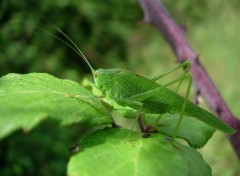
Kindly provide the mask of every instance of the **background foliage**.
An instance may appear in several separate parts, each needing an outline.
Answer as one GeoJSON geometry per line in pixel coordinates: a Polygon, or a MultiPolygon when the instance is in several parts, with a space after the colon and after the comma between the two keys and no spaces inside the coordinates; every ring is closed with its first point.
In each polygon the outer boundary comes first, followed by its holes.
{"type": "MultiPolygon", "coordinates": [[[[54,38],[42,32],[39,28],[61,37],[45,18],[49,19],[71,37],[85,54],[95,68],[114,68],[118,67],[125,68],[149,77],[162,73],[176,65],[173,54],[157,30],[153,27],[142,23],[142,13],[138,5],[134,0],[128,1],[107,0],[103,2],[98,0],[79,1],[75,0],[49,1],[45,0],[33,1],[2,0],[0,4],[0,72],[1,76],[11,72],[19,73],[40,72],[46,72],[62,78],[67,78],[79,81],[91,72],[73,51],[54,38]]],[[[191,43],[200,55],[201,60],[232,110],[236,114],[240,114],[239,104],[240,100],[235,98],[239,96],[240,76],[238,67],[240,64],[239,57],[240,35],[239,13],[240,5],[238,0],[226,1],[186,0],[182,1],[164,0],[163,2],[177,21],[187,29],[187,35],[191,43]]],[[[79,131],[78,126],[62,128],[58,128],[53,121],[46,121],[30,133],[17,132],[0,142],[0,175],[47,175],[65,175],[69,154],[67,150],[78,138],[79,131]]],[[[213,175],[236,175],[239,171],[239,164],[236,157],[223,134],[216,133],[208,145],[201,150],[205,158],[213,168],[213,175]]]]}

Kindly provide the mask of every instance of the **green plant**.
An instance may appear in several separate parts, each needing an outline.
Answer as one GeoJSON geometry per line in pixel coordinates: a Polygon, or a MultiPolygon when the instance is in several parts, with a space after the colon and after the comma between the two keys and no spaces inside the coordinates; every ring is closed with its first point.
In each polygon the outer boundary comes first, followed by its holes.
{"type": "MultiPolygon", "coordinates": [[[[211,169],[204,161],[201,156],[194,148],[202,147],[212,135],[214,130],[203,123],[185,116],[182,126],[180,123],[185,112],[185,107],[181,107],[185,100],[173,92],[164,87],[157,86],[157,91],[143,99],[122,99],[113,96],[118,94],[113,90],[120,90],[119,95],[124,94],[128,95],[132,90],[131,85],[135,85],[136,89],[146,88],[147,84],[157,84],[152,81],[140,77],[123,70],[115,69],[104,70],[100,69],[96,71],[89,65],[93,73],[96,85],[101,91],[94,89],[92,83],[86,82],[93,88],[92,93],[75,82],[68,80],[61,80],[50,75],[40,73],[22,74],[9,74],[0,78],[1,102],[0,110],[2,113],[2,117],[0,121],[0,130],[1,138],[5,137],[17,129],[21,128],[28,132],[46,118],[54,119],[62,125],[66,125],[79,124],[81,128],[88,130],[87,135],[80,140],[76,146],[71,149],[74,154],[69,162],[67,171],[69,175],[90,175],[97,171],[100,175],[138,174],[136,175],[157,175],[161,172],[168,176],[172,172],[172,168],[175,168],[175,172],[179,175],[211,175],[211,169]],[[120,118],[129,117],[134,118],[139,113],[139,125],[143,128],[138,132],[134,132],[123,125],[119,128],[110,128],[109,125],[116,126],[116,118],[120,118]],[[151,107],[161,107],[162,101],[153,103],[149,101],[157,95],[161,98],[168,98],[162,102],[176,109],[181,109],[176,113],[181,113],[179,120],[175,114],[166,114],[166,112],[173,113],[165,109],[162,113],[158,111],[153,111],[151,107]],[[175,137],[176,135],[180,138],[185,139],[189,145],[184,145],[174,140],[169,140],[171,136],[175,137]],[[124,75],[123,77],[115,77],[111,73],[120,73],[124,75]],[[109,115],[115,111],[120,113],[115,118],[109,115]],[[171,104],[179,99],[181,103],[171,104]],[[115,85],[120,79],[122,84],[115,85]],[[103,96],[108,95],[104,101],[102,102],[103,96]],[[129,90],[126,89],[121,93],[126,85],[129,90]],[[140,109],[135,106],[141,104],[140,109]],[[143,124],[148,129],[144,130],[143,124]],[[112,168],[112,170],[106,170],[106,168],[112,168]],[[140,81],[146,84],[139,84],[140,81]],[[134,83],[134,82],[138,84],[138,88],[134,83]],[[155,131],[150,131],[152,127],[155,131]],[[92,163],[92,158],[96,159],[92,163]],[[146,133],[142,136],[141,132],[146,133]],[[102,98],[96,98],[100,95],[102,98]],[[129,156],[135,156],[133,159],[129,156]],[[91,170],[94,165],[95,169],[91,170]],[[157,167],[159,165],[164,167],[157,167]]],[[[220,122],[217,118],[187,101],[186,106],[186,110],[192,109],[189,113],[193,115],[202,121],[215,127],[228,132],[235,132],[231,128],[220,122]],[[201,118],[207,115],[210,118],[201,118]]],[[[159,79],[158,75],[155,80],[159,79]]],[[[79,55],[83,54],[79,51],[79,55]]]]}
{"type": "MultiPolygon", "coordinates": [[[[149,137],[143,138],[141,133],[130,131],[125,128],[114,128],[106,127],[103,129],[94,129],[108,125],[108,126],[113,122],[110,116],[110,110],[107,110],[98,98],[75,82],[67,80],[61,80],[47,74],[32,73],[27,75],[11,74],[2,77],[0,82],[1,92],[1,110],[0,132],[1,138],[5,137],[17,129],[22,128],[26,131],[30,130],[46,118],[54,119],[62,125],[68,125],[77,124],[84,129],[95,131],[88,134],[85,138],[78,141],[80,149],[77,153],[72,156],[68,166],[68,175],[91,175],[93,166],[95,167],[94,172],[97,171],[103,175],[125,173],[143,175],[151,173],[155,175],[163,173],[168,176],[174,167],[178,175],[185,175],[190,172],[193,175],[210,175],[211,171],[209,166],[205,163],[200,154],[194,149],[205,144],[214,131],[211,128],[193,119],[191,120],[184,118],[184,122],[179,131],[180,137],[185,139],[189,142],[190,146],[184,145],[178,142],[172,143],[169,137],[173,132],[178,117],[174,115],[163,116],[163,121],[160,120],[159,128],[161,132],[161,125],[165,126],[162,134],[153,134],[149,137]],[[164,168],[155,166],[164,164],[164,168]],[[113,168],[107,171],[106,168],[113,168]]],[[[157,119],[147,114],[146,114],[145,120],[157,119]]],[[[130,109],[124,109],[129,111],[130,109]]]]}
{"type": "MultiPolygon", "coordinates": [[[[69,121],[63,120],[66,115],[62,113],[70,102],[65,107],[64,102],[59,101],[53,107],[51,96],[45,96],[39,87],[39,97],[44,97],[42,104],[29,111],[29,116],[24,115],[29,105],[22,101],[16,114],[22,117],[15,125],[2,120],[7,137],[1,140],[0,147],[1,168],[0,175],[60,175],[66,173],[65,166],[70,154],[66,153],[69,147],[72,155],[69,165],[69,172],[74,173],[81,171],[83,166],[90,166],[84,169],[91,169],[91,163],[97,163],[101,173],[106,172],[104,167],[100,168],[103,160],[89,160],[94,154],[102,154],[104,150],[109,152],[110,157],[107,157],[106,168],[113,164],[109,158],[118,156],[116,151],[126,150],[121,163],[128,163],[119,168],[131,170],[133,161],[140,161],[139,166],[147,172],[147,168],[152,167],[149,170],[168,174],[165,168],[174,168],[184,173],[187,169],[191,171],[205,170],[209,175],[210,169],[204,162],[199,154],[189,146],[197,148],[203,146],[213,134],[213,129],[191,118],[183,118],[178,134],[183,140],[177,141],[188,146],[184,155],[184,146],[171,146],[168,136],[172,136],[177,123],[178,115],[174,114],[166,114],[161,117],[161,123],[154,128],[162,135],[153,134],[149,137],[140,133],[136,133],[114,128],[101,130],[87,126],[95,123],[96,118],[90,120],[74,118],[69,121]],[[162,160],[153,160],[153,158],[163,157],[166,161],[172,157],[175,152],[178,163],[173,160],[166,162],[162,160]],[[39,114],[39,119],[30,123],[24,123],[27,117],[35,117],[39,114]],[[162,144],[159,148],[149,144],[156,140],[156,145],[162,144]],[[134,147],[139,147],[141,155],[137,155],[134,147]],[[190,164],[188,169],[185,165],[178,166],[180,162],[190,164]],[[60,128],[56,127],[56,123],[66,124],[60,128]],[[80,162],[78,166],[79,157],[90,164],[80,162]],[[199,166],[192,164],[198,161],[203,164],[199,166]],[[24,126],[24,133],[20,130],[14,130],[24,126]],[[192,160],[185,159],[184,156],[191,156],[192,160]],[[118,141],[123,141],[119,146],[115,145],[118,141]],[[134,156],[139,156],[139,160],[133,160],[134,156]],[[6,129],[5,123],[9,124],[10,129],[6,129]],[[159,152],[160,149],[168,153],[159,152]],[[12,134],[11,130],[17,131],[12,134]],[[31,127],[36,127],[30,131],[31,127]],[[160,164],[164,168],[159,168],[160,164]],[[130,134],[130,138],[126,137],[130,134]]],[[[32,72],[46,72],[59,77],[78,80],[89,71],[84,64],[78,63],[78,58],[55,40],[50,37],[46,39],[43,35],[35,32],[35,25],[43,26],[45,30],[56,34],[48,23],[40,20],[42,15],[48,17],[61,28],[72,36],[80,45],[96,68],[108,66],[130,68],[136,72],[148,72],[146,65],[146,70],[141,69],[145,66],[144,56],[152,59],[151,63],[163,65],[170,65],[159,60],[155,62],[160,55],[154,55],[148,46],[153,43],[148,37],[156,39],[155,48],[159,49],[159,42],[158,35],[149,29],[139,30],[138,22],[142,17],[135,5],[131,2],[123,2],[111,0],[106,3],[99,1],[62,1],[52,2],[44,1],[21,3],[14,1],[9,1],[10,7],[4,9],[5,5],[1,2],[1,11],[0,15],[1,23],[1,48],[0,61],[1,75],[11,72],[23,73],[32,72]],[[18,10],[26,8],[33,16],[18,10]],[[136,68],[133,64],[134,57],[140,64],[136,68]],[[125,64],[127,60],[130,65],[125,64]],[[148,40],[148,44],[143,43],[148,40]],[[140,46],[141,42],[144,47],[140,46]]],[[[22,77],[23,80],[28,79],[28,84],[21,84],[20,80],[11,85],[31,86],[25,90],[31,90],[36,85],[34,81],[42,78],[54,83],[59,82],[58,90],[66,95],[61,98],[66,101],[78,98],[61,90],[65,86],[64,81],[45,74],[38,74],[18,75],[13,74],[4,78],[10,79],[12,75],[16,79],[22,77]]],[[[188,16],[196,25],[203,16],[194,15],[193,5],[189,3],[180,3],[177,8],[188,9],[185,16],[180,16],[180,21],[184,21],[188,16]]],[[[113,116],[115,121],[122,126],[128,126],[129,121],[120,117],[113,108],[104,102],[102,107],[113,116]]],[[[83,85],[92,92],[91,96],[97,96],[96,102],[103,103],[99,99],[99,93],[93,86],[92,81],[84,80],[83,85]]],[[[155,125],[157,116],[148,114],[142,117],[141,123],[155,125]]],[[[161,44],[161,58],[169,58],[168,50],[161,44]]],[[[0,112],[9,110],[8,114],[13,118],[15,113],[6,104],[2,104],[4,110],[0,112]]],[[[203,5],[199,6],[198,12],[208,11],[207,7],[208,3],[201,1],[203,5]]],[[[129,115],[129,109],[123,107],[121,114],[129,115]]],[[[79,108],[77,105],[68,109],[69,114],[79,108]]],[[[65,81],[80,90],[80,86],[76,83],[65,81]]],[[[179,11],[174,10],[174,6],[169,5],[178,17],[179,11]]],[[[155,73],[159,73],[157,66],[151,65],[151,70],[156,66],[155,73]]],[[[52,91],[56,89],[46,83],[45,86],[50,86],[52,91]]],[[[31,101],[31,97],[24,99],[31,101]]],[[[162,65],[161,69],[166,69],[162,65]]],[[[38,95],[34,98],[38,100],[38,95]]],[[[108,169],[110,173],[113,169],[108,169]]],[[[190,171],[190,175],[195,174],[190,171]]],[[[84,108],[87,104],[83,103],[84,108]]]]}

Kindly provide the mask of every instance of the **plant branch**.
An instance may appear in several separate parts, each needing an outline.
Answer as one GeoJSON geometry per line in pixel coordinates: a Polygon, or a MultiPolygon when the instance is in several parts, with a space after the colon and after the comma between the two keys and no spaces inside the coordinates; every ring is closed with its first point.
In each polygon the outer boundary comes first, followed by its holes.
{"type": "Polygon", "coordinates": [[[144,12],[144,21],[152,24],[159,29],[171,47],[177,58],[177,61],[181,63],[187,60],[191,61],[191,66],[190,71],[192,75],[196,94],[197,96],[201,95],[210,109],[214,113],[222,120],[237,130],[237,133],[232,135],[228,135],[232,145],[238,156],[240,159],[240,122],[231,112],[226,104],[215,86],[202,65],[199,60],[198,56],[192,48],[188,42],[185,36],[183,31],[175,22],[163,6],[158,0],[138,0],[140,5],[144,12]]]}

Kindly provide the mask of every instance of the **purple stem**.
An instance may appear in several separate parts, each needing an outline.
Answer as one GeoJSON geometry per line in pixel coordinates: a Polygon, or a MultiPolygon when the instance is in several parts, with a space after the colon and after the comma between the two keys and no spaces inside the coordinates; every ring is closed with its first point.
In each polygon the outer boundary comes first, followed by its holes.
{"type": "Polygon", "coordinates": [[[192,48],[188,42],[185,36],[183,31],[175,22],[170,15],[159,1],[160,0],[138,0],[140,5],[143,10],[144,14],[144,21],[151,24],[155,25],[157,29],[159,29],[171,47],[176,56],[177,61],[181,63],[187,60],[191,61],[191,65],[190,72],[191,72],[195,89],[195,92],[203,97],[206,103],[213,113],[214,113],[222,120],[237,130],[237,133],[228,136],[232,145],[238,156],[240,159],[240,121],[232,114],[215,86],[202,65],[199,60],[198,56],[192,48]]]}

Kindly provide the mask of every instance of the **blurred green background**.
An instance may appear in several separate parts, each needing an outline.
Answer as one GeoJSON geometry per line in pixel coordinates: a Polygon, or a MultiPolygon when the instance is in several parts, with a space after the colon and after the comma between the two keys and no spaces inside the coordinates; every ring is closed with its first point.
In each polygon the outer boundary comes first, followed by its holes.
{"type": "MultiPolygon", "coordinates": [[[[59,41],[46,33],[62,37],[46,19],[51,21],[73,39],[95,68],[125,68],[146,76],[151,77],[164,72],[176,65],[175,57],[168,45],[155,27],[142,23],[143,13],[135,0],[124,1],[114,0],[79,0],[58,0],[54,1],[42,0],[30,0],[26,1],[10,0],[1,0],[0,5],[0,76],[13,72],[17,73],[46,72],[55,76],[79,81],[90,74],[90,70],[77,54],[59,41]]],[[[199,55],[202,62],[232,111],[236,115],[240,114],[239,106],[240,102],[239,96],[240,78],[239,66],[240,26],[239,20],[240,14],[240,1],[236,0],[227,1],[221,0],[184,0],[180,1],[164,0],[164,4],[178,23],[188,28],[186,34],[190,42],[199,55]]],[[[0,175],[6,176],[15,175],[22,175],[26,176],[35,175],[66,175],[66,165],[70,156],[67,149],[77,141],[81,132],[77,126],[71,127],[58,128],[55,122],[46,121],[29,133],[18,131],[0,142],[0,175]]],[[[200,150],[206,160],[212,167],[214,176],[237,176],[240,172],[239,163],[224,134],[217,132],[205,147],[200,150]]]]}

